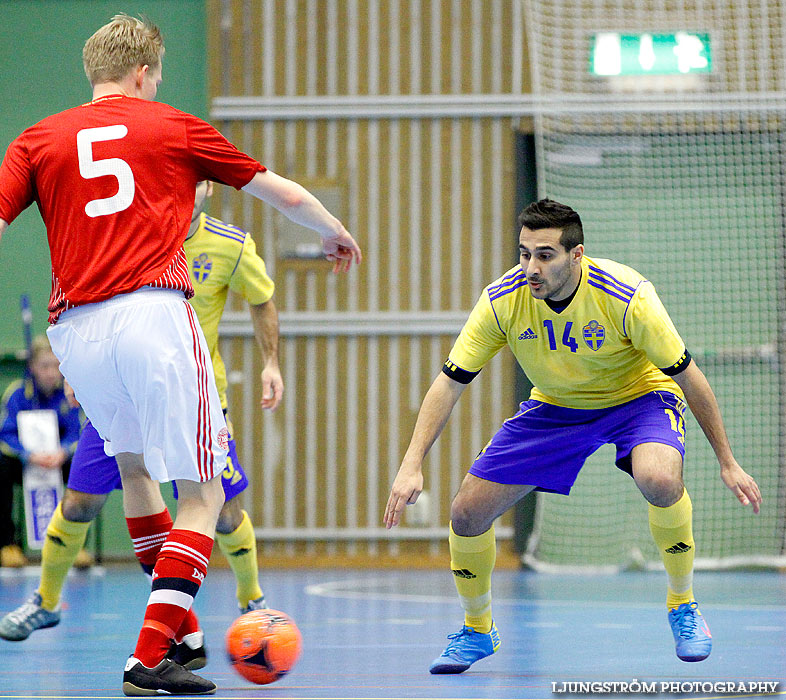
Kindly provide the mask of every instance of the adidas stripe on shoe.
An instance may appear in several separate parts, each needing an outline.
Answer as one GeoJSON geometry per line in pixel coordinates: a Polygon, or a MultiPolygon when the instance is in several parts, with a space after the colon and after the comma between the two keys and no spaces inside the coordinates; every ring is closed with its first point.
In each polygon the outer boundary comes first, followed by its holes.
{"type": "Polygon", "coordinates": [[[20,607],[4,616],[0,622],[0,637],[9,641],[21,641],[27,639],[34,630],[53,627],[59,624],[61,618],[60,605],[53,611],[49,611],[43,608],[41,596],[37,591],[20,607]]]}
{"type": "Polygon", "coordinates": [[[668,617],[675,642],[677,655],[680,660],[688,662],[696,662],[704,660],[710,655],[712,647],[711,633],[698,607],[697,602],[693,601],[688,603],[684,603],[673,609],[669,610],[668,617]]]}
{"type": "Polygon", "coordinates": [[[500,639],[496,627],[493,622],[490,632],[485,634],[477,632],[471,627],[464,625],[458,633],[448,635],[449,643],[441,656],[434,660],[429,668],[430,674],[455,674],[464,672],[475,662],[496,652],[500,644],[500,639]]]}

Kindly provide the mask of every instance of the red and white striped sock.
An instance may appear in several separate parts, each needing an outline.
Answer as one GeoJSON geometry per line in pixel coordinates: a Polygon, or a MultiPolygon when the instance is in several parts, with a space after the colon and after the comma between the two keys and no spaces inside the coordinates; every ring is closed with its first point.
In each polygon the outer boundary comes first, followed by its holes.
{"type": "Polygon", "coordinates": [[[153,515],[140,517],[126,517],[128,530],[131,538],[135,554],[145,574],[152,580],[152,575],[158,554],[172,527],[173,523],[169,510],[165,509],[161,512],[153,515]]]}
{"type": "MultiPolygon", "coordinates": [[[[152,583],[152,575],[158,554],[172,527],[173,523],[169,511],[166,509],[160,513],[149,516],[126,518],[135,553],[145,574],[152,583]]],[[[189,610],[175,636],[175,642],[181,642],[185,635],[200,631],[199,620],[193,610],[189,610]]]]}
{"type": "Polygon", "coordinates": [[[145,666],[152,668],[162,661],[192,605],[206,572],[213,544],[213,538],[193,531],[178,529],[172,529],[160,552],[154,568],[151,594],[148,603],[143,624],[134,654],[145,666]]]}
{"type": "MultiPolygon", "coordinates": [[[[159,552],[168,535],[172,528],[173,523],[169,512],[166,508],[161,512],[150,516],[132,517],[126,517],[127,525],[134,549],[135,554],[145,575],[152,583],[152,575],[159,552]]],[[[200,630],[199,620],[193,610],[189,610],[175,636],[175,641],[180,642],[186,635],[200,630]]]]}

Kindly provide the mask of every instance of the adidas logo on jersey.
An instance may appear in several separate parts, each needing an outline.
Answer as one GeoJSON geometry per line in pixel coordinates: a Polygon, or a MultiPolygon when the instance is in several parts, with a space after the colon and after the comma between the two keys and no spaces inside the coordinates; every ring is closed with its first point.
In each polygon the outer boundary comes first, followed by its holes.
{"type": "Polygon", "coordinates": [[[518,336],[518,340],[537,339],[538,337],[536,333],[529,327],[525,332],[518,336]]]}
{"type": "Polygon", "coordinates": [[[691,550],[692,548],[691,546],[683,542],[679,542],[673,546],[666,549],[666,553],[673,554],[685,553],[691,550]]]}

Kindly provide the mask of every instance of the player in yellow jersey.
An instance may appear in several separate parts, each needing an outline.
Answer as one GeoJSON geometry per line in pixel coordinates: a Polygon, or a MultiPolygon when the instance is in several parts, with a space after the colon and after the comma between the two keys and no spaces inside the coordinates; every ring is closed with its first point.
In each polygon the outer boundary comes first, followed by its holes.
{"type": "Polygon", "coordinates": [[[692,593],[694,548],[691,501],[683,485],[684,429],[683,413],[686,401],[717,455],[722,480],[741,502],[758,513],[762,498],[757,484],[734,459],[714,393],[674,327],[652,284],[631,268],[609,260],[585,257],[581,217],[569,207],[547,199],[529,205],[519,216],[520,264],[485,289],[454,345],[442,370],[423,400],[410,443],[393,484],[383,519],[388,528],[398,524],[404,507],[415,502],[423,487],[422,460],[441,432],[464,389],[491,357],[507,344],[534,386],[529,400],[497,432],[475,460],[452,503],[450,536],[451,568],[465,616],[464,625],[430,667],[431,674],[460,673],[497,650],[500,642],[491,611],[491,577],[496,555],[493,522],[533,489],[568,494],[586,458],[605,443],[616,445],[616,466],[631,475],[648,503],[650,528],[668,576],[667,608],[678,657],[685,661],[703,661],[711,652],[711,636],[692,593]]]}
{"type": "MultiPolygon", "coordinates": [[[[263,362],[260,378],[263,410],[275,410],[283,397],[283,384],[278,361],[278,314],[273,301],[274,283],[267,273],[265,263],[257,254],[253,238],[244,231],[205,214],[204,207],[213,190],[212,182],[202,181],[196,187],[194,216],[183,248],[190,263],[195,295],[190,301],[196,312],[209,349],[222,409],[227,412],[227,382],[225,365],[218,349],[218,327],[230,288],[248,302],[255,337],[263,362]]],[[[248,486],[248,480],[238,459],[230,421],[229,453],[222,479],[226,500],[216,525],[216,541],[228,560],[237,580],[237,594],[240,611],[245,612],[266,607],[265,598],[259,586],[256,543],[252,525],[237,496],[248,486]]]]}
{"type": "MultiPolygon", "coordinates": [[[[218,326],[230,289],[244,297],[249,305],[255,336],[263,362],[261,377],[262,407],[271,411],[277,407],[283,395],[283,384],[278,361],[278,314],[273,301],[274,285],[250,235],[204,213],[205,204],[212,191],[212,183],[204,181],[197,184],[192,221],[184,248],[190,267],[195,295],[190,301],[197,314],[210,352],[222,408],[226,411],[226,371],[218,349],[218,326]]],[[[26,603],[0,620],[0,637],[13,641],[25,640],[33,630],[58,625],[60,618],[60,594],[67,573],[85,540],[89,523],[97,516],[112,490],[122,488],[116,459],[104,453],[104,441],[89,421],[82,430],[62,503],[51,520],[42,554],[42,575],[38,589],[26,603]]],[[[248,480],[238,459],[234,440],[230,434],[227,464],[221,477],[226,499],[218,518],[216,539],[235,574],[240,613],[266,607],[265,597],[259,585],[256,541],[252,524],[237,497],[248,485],[248,480]]],[[[127,518],[136,556],[146,573],[151,574],[157,550],[172,522],[162,499],[152,523],[146,518],[127,518]]],[[[190,616],[172,651],[174,660],[191,669],[201,668],[205,662],[204,638],[195,617],[190,616]]]]}

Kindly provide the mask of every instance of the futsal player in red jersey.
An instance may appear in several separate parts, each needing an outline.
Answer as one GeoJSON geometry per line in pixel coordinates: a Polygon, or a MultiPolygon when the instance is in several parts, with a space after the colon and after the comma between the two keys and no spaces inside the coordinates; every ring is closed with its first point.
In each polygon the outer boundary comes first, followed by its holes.
{"type": "Polygon", "coordinates": [[[238,188],[276,207],[289,218],[320,233],[325,254],[338,273],[361,261],[361,249],[339,221],[300,185],[275,174],[233,146],[210,125],[196,117],[154,101],[162,77],[163,39],[155,24],[119,14],[87,40],[83,52],[85,71],[94,91],[92,101],[47,118],[27,129],[10,144],[0,169],[0,235],[27,206],[36,203],[46,226],[52,265],[49,338],[64,375],[105,443],[106,453],[117,457],[123,483],[125,515],[139,528],[146,523],[160,549],[155,560],[152,588],[136,647],[124,670],[123,689],[125,695],[214,694],[216,685],[166,658],[172,639],[188,630],[192,602],[206,573],[216,522],[224,497],[220,476],[226,461],[227,431],[204,337],[187,298],[193,295],[187,263],[182,247],[190,223],[197,181],[212,180],[238,188]],[[176,480],[180,499],[172,528],[163,527],[157,482],[176,480]]]}

